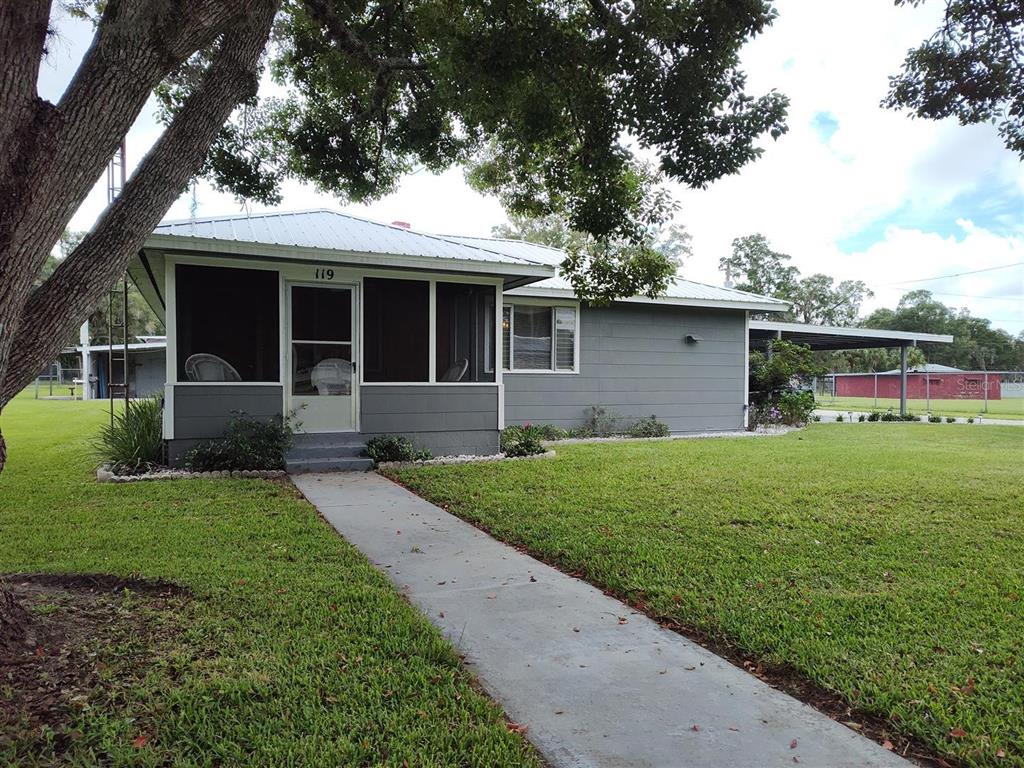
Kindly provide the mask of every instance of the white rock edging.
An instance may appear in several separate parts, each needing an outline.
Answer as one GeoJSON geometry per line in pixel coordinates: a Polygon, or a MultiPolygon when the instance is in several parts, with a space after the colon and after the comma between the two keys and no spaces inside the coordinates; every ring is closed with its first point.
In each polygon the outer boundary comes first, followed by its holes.
{"type": "Polygon", "coordinates": [[[96,476],[97,482],[127,483],[151,481],[184,479],[259,478],[274,478],[283,477],[287,474],[285,470],[246,470],[194,472],[186,470],[164,469],[151,471],[136,475],[116,475],[107,467],[103,466],[97,469],[96,476]]]}
{"type": "Polygon", "coordinates": [[[552,449],[542,453],[528,456],[510,457],[502,453],[484,456],[470,455],[463,455],[436,457],[429,460],[381,462],[376,465],[376,469],[395,469],[436,465],[445,465],[505,461],[532,460],[554,458],[556,454],[552,449]]]}

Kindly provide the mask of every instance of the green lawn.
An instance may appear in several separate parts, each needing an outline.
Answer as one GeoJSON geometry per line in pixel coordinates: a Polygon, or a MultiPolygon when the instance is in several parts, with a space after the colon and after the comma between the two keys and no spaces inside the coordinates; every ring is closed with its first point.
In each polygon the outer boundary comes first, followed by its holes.
{"type": "Polygon", "coordinates": [[[857,710],[882,715],[898,731],[924,741],[933,751],[979,765],[1024,765],[1024,429],[941,424],[818,425],[780,437],[563,445],[554,460],[424,467],[393,472],[404,483],[458,515],[593,582],[649,607],[649,611],[782,665],[846,698],[857,710]]]}
{"type": "MultiPolygon", "coordinates": [[[[908,410],[920,416],[930,409],[935,416],[977,417],[980,413],[990,418],[1024,420],[1024,398],[1008,398],[989,401],[987,409],[983,400],[933,399],[929,401],[921,399],[908,399],[908,410]]],[[[828,409],[862,411],[885,411],[891,407],[897,413],[899,408],[899,400],[890,398],[871,398],[818,396],[816,400],[818,407],[828,409]]]]}
{"type": "MultiPolygon", "coordinates": [[[[100,691],[76,705],[75,724],[81,735],[59,756],[45,738],[24,734],[20,747],[0,747],[0,764],[153,765],[538,765],[535,755],[521,736],[508,730],[499,709],[473,688],[450,645],[349,545],[334,533],[290,487],[261,480],[181,481],[127,485],[97,485],[86,441],[104,417],[102,403],[38,401],[21,395],[3,411],[0,422],[10,447],[9,465],[0,476],[0,572],[37,571],[105,572],[171,579],[193,593],[178,621],[182,630],[141,679],[129,680],[123,690],[100,691]],[[143,746],[132,742],[142,734],[149,740],[143,746]]],[[[96,649],[105,660],[111,649],[96,649]]]]}

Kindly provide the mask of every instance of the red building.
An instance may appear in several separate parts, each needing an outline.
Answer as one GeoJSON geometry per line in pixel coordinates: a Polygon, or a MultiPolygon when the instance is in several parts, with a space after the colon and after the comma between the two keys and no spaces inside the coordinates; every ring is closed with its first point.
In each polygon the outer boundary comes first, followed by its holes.
{"type": "MultiPolygon", "coordinates": [[[[907,374],[907,399],[950,399],[985,400],[986,374],[981,371],[964,371],[946,366],[928,365],[926,371],[915,370],[907,374]]],[[[900,374],[898,370],[860,374],[835,374],[835,397],[888,398],[900,398],[900,374]]],[[[1000,376],[996,374],[987,374],[988,400],[1001,400],[1000,376]]]]}

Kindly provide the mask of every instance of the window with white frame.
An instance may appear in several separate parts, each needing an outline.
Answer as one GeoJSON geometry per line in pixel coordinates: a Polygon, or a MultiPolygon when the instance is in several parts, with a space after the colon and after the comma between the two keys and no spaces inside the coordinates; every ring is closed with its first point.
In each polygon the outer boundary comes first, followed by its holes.
{"type": "Polygon", "coordinates": [[[577,371],[576,342],[578,319],[578,309],[574,306],[559,306],[528,304],[504,304],[502,320],[502,364],[505,371],[572,372],[577,371]]]}

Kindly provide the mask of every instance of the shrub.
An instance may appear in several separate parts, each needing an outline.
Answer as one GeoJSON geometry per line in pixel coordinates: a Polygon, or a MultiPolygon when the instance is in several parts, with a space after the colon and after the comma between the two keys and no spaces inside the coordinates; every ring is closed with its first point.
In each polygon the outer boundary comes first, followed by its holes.
{"type": "Polygon", "coordinates": [[[928,422],[933,423],[942,423],[942,417],[935,415],[928,415],[928,422]]]}
{"type": "Polygon", "coordinates": [[[973,424],[975,420],[974,417],[968,417],[967,419],[967,423],[972,424],[973,424]]]}
{"type": "Polygon", "coordinates": [[[589,406],[586,411],[587,415],[584,424],[580,429],[581,436],[595,436],[604,437],[616,434],[616,426],[620,420],[618,416],[608,411],[603,406],[589,406]]]}
{"type": "Polygon", "coordinates": [[[523,426],[509,426],[502,431],[500,443],[502,452],[509,457],[529,456],[544,453],[545,449],[541,441],[543,437],[543,429],[527,424],[523,426]]]}
{"type": "Polygon", "coordinates": [[[950,416],[945,418],[946,423],[955,423],[956,419],[955,418],[950,416]]]}
{"type": "Polygon", "coordinates": [[[432,458],[431,452],[425,449],[417,450],[409,439],[398,435],[382,435],[371,438],[368,442],[365,453],[376,463],[418,461],[424,461],[432,458]]]}
{"type": "Polygon", "coordinates": [[[534,425],[534,428],[539,431],[542,439],[549,441],[563,440],[572,436],[571,431],[549,424],[534,425]]]}
{"type": "Polygon", "coordinates": [[[844,417],[842,414],[838,414],[835,419],[836,422],[840,422],[840,423],[844,421],[844,417]]]}
{"type": "Polygon", "coordinates": [[[163,461],[164,446],[162,432],[162,400],[158,396],[131,401],[122,411],[115,414],[112,423],[103,426],[96,441],[95,450],[99,459],[120,474],[134,474],[144,472],[163,461]]]}
{"type": "Polygon", "coordinates": [[[858,417],[858,422],[865,422],[867,418],[865,414],[859,414],[858,417]]]}
{"type": "Polygon", "coordinates": [[[869,413],[866,420],[870,422],[877,422],[882,419],[882,415],[880,412],[874,411],[869,413]]]}
{"type": "Polygon", "coordinates": [[[901,420],[907,422],[916,422],[920,420],[916,415],[911,413],[908,413],[899,418],[901,420]]]}
{"type": "Polygon", "coordinates": [[[817,422],[821,422],[822,419],[821,415],[817,414],[813,414],[811,418],[812,418],[812,421],[817,422]]]}
{"type": "Polygon", "coordinates": [[[290,417],[277,416],[265,421],[248,416],[244,411],[234,411],[221,439],[201,442],[184,455],[182,463],[188,470],[197,471],[269,470],[285,468],[285,455],[293,440],[293,427],[290,417]]]}
{"type": "Polygon", "coordinates": [[[658,421],[654,414],[649,417],[641,419],[630,426],[627,430],[627,434],[632,437],[646,438],[657,437],[665,437],[669,435],[670,431],[667,425],[658,421]]]}
{"type": "Polygon", "coordinates": [[[806,423],[815,407],[815,401],[813,393],[809,391],[792,389],[779,392],[775,399],[775,404],[780,412],[781,423],[794,426],[799,426],[806,423]]]}

